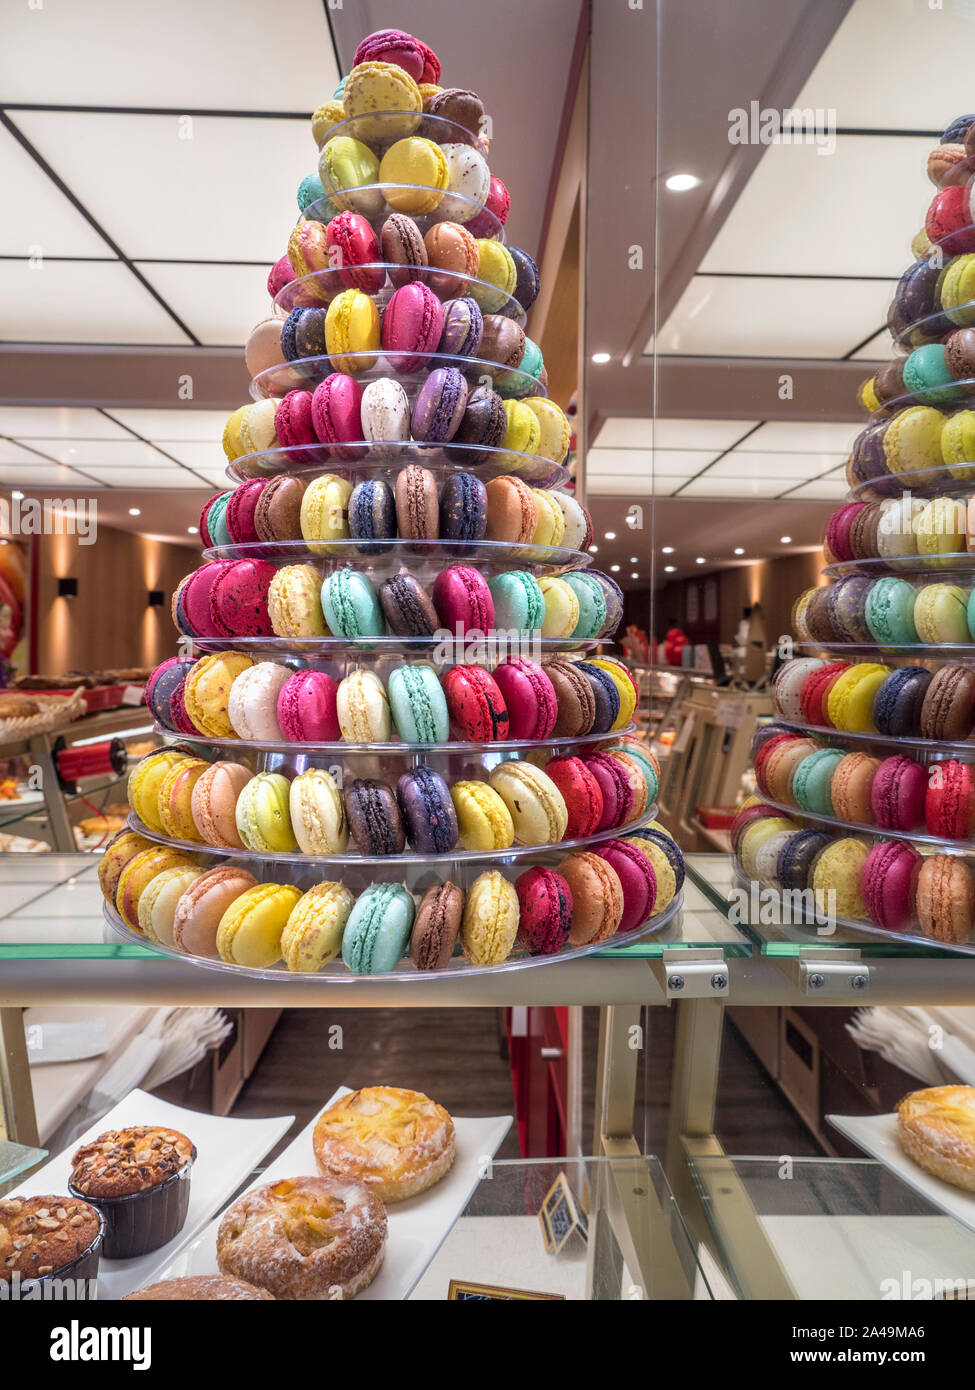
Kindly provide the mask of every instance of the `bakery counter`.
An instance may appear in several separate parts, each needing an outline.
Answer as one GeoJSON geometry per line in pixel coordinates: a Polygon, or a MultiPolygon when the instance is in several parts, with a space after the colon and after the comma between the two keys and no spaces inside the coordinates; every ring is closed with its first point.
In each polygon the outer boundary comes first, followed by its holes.
{"type": "Polygon", "coordinates": [[[407,982],[346,974],[271,978],[219,970],[163,956],[115,938],[103,915],[96,860],[87,855],[4,856],[0,861],[0,1003],[13,1005],[116,1000],[121,990],[130,1003],[292,1006],[475,1006],[664,1003],[664,991],[655,973],[663,958],[702,951],[717,967],[752,953],[752,943],[719,912],[695,883],[686,882],[683,910],[672,924],[640,944],[580,959],[481,974],[427,973],[407,982]]]}

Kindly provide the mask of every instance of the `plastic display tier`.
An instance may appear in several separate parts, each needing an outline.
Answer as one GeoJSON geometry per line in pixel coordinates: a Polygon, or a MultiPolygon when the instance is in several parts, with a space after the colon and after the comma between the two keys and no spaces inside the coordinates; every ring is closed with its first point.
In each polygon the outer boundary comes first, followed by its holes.
{"type": "MultiPolygon", "coordinates": [[[[316,758],[321,755],[338,758],[358,754],[380,755],[384,758],[406,756],[411,764],[432,754],[461,754],[470,757],[474,751],[486,755],[503,755],[506,751],[543,750],[554,757],[573,748],[596,752],[602,746],[636,734],[637,726],[631,722],[610,734],[602,733],[541,739],[510,739],[502,741],[487,741],[474,745],[464,740],[450,740],[433,745],[426,743],[409,743],[393,739],[383,742],[271,742],[237,738],[215,738],[201,733],[187,734],[156,725],[154,730],[165,738],[176,738],[181,743],[199,743],[228,757],[234,754],[287,755],[294,759],[316,758]]],[[[274,757],[264,760],[270,770],[274,757]]]]}
{"type": "Polygon", "coordinates": [[[892,500],[907,492],[923,498],[932,498],[938,496],[965,497],[970,496],[975,486],[975,458],[950,465],[956,471],[952,472],[947,465],[904,470],[896,473],[881,474],[852,484],[846,500],[852,501],[892,500]]]}
{"type": "Polygon", "coordinates": [[[796,650],[806,655],[828,653],[839,659],[854,660],[858,658],[883,664],[888,657],[909,658],[915,662],[930,661],[975,661],[975,643],[879,643],[819,642],[795,642],[796,650]]]}
{"type": "Polygon", "coordinates": [[[361,450],[360,454],[352,460],[324,444],[281,447],[238,457],[226,469],[230,481],[239,482],[293,473],[309,481],[323,472],[336,473],[354,482],[370,479],[395,480],[396,475],[409,464],[418,464],[437,475],[473,471],[483,482],[504,474],[516,476],[531,486],[548,489],[561,486],[569,479],[568,471],[548,458],[495,447],[407,442],[369,443],[361,441],[340,448],[361,450]]]}
{"type": "Polygon", "coordinates": [[[405,283],[421,283],[427,285],[444,304],[455,298],[472,297],[487,306],[483,311],[501,315],[524,326],[526,311],[519,301],[493,283],[467,273],[430,266],[405,267],[398,263],[377,259],[347,267],[342,266],[314,271],[290,282],[275,295],[273,303],[276,314],[285,317],[295,308],[323,308],[345,289],[358,289],[370,295],[382,314],[393,293],[405,283]]]}
{"type": "Polygon", "coordinates": [[[592,554],[562,547],[484,540],[476,541],[397,539],[374,541],[344,539],[332,541],[249,542],[209,548],[202,553],[207,560],[261,559],[274,564],[309,564],[325,573],[337,568],[353,565],[362,572],[385,577],[407,567],[421,582],[434,577],[448,564],[463,562],[475,566],[486,576],[519,568],[541,573],[584,568],[592,563],[592,554]]]}
{"type": "MultiPolygon", "coordinates": [[[[874,579],[889,575],[910,579],[916,575],[922,583],[942,582],[964,584],[972,584],[975,579],[975,553],[944,553],[884,557],[873,557],[839,562],[824,567],[822,573],[834,580],[855,574],[874,579]]],[[[975,487],[974,481],[968,486],[975,487]]]]}
{"type": "MultiPolygon", "coordinates": [[[[358,975],[350,971],[339,957],[314,972],[292,972],[282,963],[263,969],[246,967],[213,958],[188,955],[157,941],[152,941],[127,926],[114,908],[105,902],[104,915],[116,938],[125,945],[143,947],[148,953],[233,976],[277,980],[339,983],[367,979],[418,985],[426,982],[509,973],[556,962],[562,963],[614,951],[617,938],[568,949],[549,955],[531,955],[517,945],[507,959],[496,964],[476,965],[456,954],[444,969],[433,971],[419,971],[405,957],[397,969],[376,975],[358,975]]],[[[618,936],[619,947],[641,946],[646,940],[666,931],[680,918],[683,897],[679,894],[664,911],[630,931],[618,936]]]]}
{"type": "MultiPolygon", "coordinates": [[[[354,665],[364,664],[365,657],[423,656],[434,652],[441,665],[469,662],[472,652],[497,652],[499,660],[526,654],[518,638],[509,641],[500,635],[483,639],[435,636],[405,637],[390,635],[350,638],[332,636],[299,638],[267,636],[192,637],[193,644],[204,652],[237,650],[253,656],[264,654],[267,659],[346,657],[354,665]]],[[[609,638],[542,638],[532,638],[529,648],[544,658],[561,653],[581,655],[603,645],[612,645],[609,638]]]]}
{"type": "Polygon", "coordinates": [[[839,817],[806,810],[794,803],[780,802],[763,794],[761,802],[774,808],[790,818],[844,834],[848,834],[880,840],[898,840],[928,849],[949,848],[956,852],[967,855],[975,855],[975,839],[962,838],[949,840],[917,828],[909,830],[882,827],[873,822],[852,822],[839,817]]]}
{"type": "Polygon", "coordinates": [[[975,756],[975,741],[969,740],[956,741],[927,739],[908,735],[888,736],[873,732],[851,731],[804,723],[776,714],[774,718],[774,723],[788,726],[793,731],[823,740],[828,745],[848,745],[853,749],[867,749],[875,745],[885,756],[889,756],[899,749],[910,748],[922,754],[957,756],[961,754],[975,756]]]}
{"type": "MultiPolygon", "coordinates": [[[[488,384],[506,399],[546,395],[546,391],[536,377],[511,365],[484,358],[432,351],[393,351],[377,346],[297,358],[265,369],[251,379],[250,394],[253,400],[280,397],[295,389],[311,390],[336,370],[353,377],[363,386],[378,378],[396,378],[405,389],[412,409],[420,385],[429,373],[439,368],[457,368],[472,386],[488,384]],[[421,368],[411,366],[415,362],[423,363],[421,368]]],[[[354,447],[355,440],[342,445],[341,449],[354,447]]]]}

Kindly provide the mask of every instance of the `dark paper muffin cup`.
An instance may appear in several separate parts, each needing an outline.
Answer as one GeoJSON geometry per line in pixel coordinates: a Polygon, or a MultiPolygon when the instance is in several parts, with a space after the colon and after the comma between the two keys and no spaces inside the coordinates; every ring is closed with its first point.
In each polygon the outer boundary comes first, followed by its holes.
{"type": "MultiPolygon", "coordinates": [[[[48,1275],[23,1280],[20,1286],[20,1299],[45,1298],[44,1286],[59,1284],[71,1280],[75,1286],[74,1301],[89,1301],[89,1283],[97,1283],[100,1258],[103,1251],[106,1226],[104,1215],[99,1209],[100,1230],[87,1249],[69,1264],[53,1271],[48,1275]],[[34,1293],[35,1286],[39,1289],[39,1293],[34,1293]]],[[[97,1288],[91,1287],[90,1300],[97,1301],[97,1288]]],[[[64,1297],[63,1290],[59,1290],[59,1299],[64,1297]]]]}
{"type": "Polygon", "coordinates": [[[69,1191],[98,1209],[104,1219],[104,1243],[102,1253],[106,1259],[124,1259],[144,1255],[165,1245],[177,1235],[184,1225],[188,1211],[192,1167],[198,1152],[194,1146],[190,1158],[179,1171],[163,1181],[132,1194],[115,1198],[97,1198],[84,1193],[69,1183],[69,1191]]]}

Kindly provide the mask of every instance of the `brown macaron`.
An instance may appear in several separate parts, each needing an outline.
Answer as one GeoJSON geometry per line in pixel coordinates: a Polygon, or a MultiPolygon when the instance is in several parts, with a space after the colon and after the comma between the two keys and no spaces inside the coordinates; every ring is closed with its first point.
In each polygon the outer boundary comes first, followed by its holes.
{"type": "MultiPolygon", "coordinates": [[[[446,88],[433,95],[428,103],[424,103],[424,108],[427,113],[455,123],[473,134],[479,134],[484,114],[484,106],[480,97],[473,91],[456,88],[446,88]]],[[[455,142],[459,132],[439,131],[429,137],[441,143],[455,142]]]]}
{"type": "Polygon", "coordinates": [[[435,294],[443,298],[458,298],[466,295],[470,286],[470,279],[478,274],[479,252],[476,240],[464,226],[452,221],[433,224],[425,234],[424,243],[428,264],[431,268],[425,279],[435,294]],[[451,273],[437,275],[437,270],[451,273]]]}
{"type": "Polygon", "coordinates": [[[903,379],[903,369],[906,358],[901,356],[892,358],[879,369],[874,378],[874,392],[880,402],[885,403],[906,394],[903,379]]]}
{"type": "Polygon", "coordinates": [[[927,858],[922,865],[917,881],[916,900],[917,915],[924,935],[935,940],[961,944],[970,940],[975,919],[975,883],[968,865],[959,856],[942,854],[927,858]]]}
{"type": "Polygon", "coordinates": [[[920,722],[922,738],[935,740],[962,741],[968,738],[975,722],[975,671],[965,666],[953,664],[944,666],[936,672],[927,688],[922,705],[920,722]]]}
{"type": "Polygon", "coordinates": [[[975,329],[969,327],[958,329],[952,333],[944,340],[945,364],[948,370],[957,381],[975,376],[975,329]]]}
{"type": "Polygon", "coordinates": [[[830,614],[830,600],[831,586],[827,585],[819,588],[810,600],[805,609],[805,623],[812,642],[832,642],[837,638],[830,614]]]}
{"type": "Polygon", "coordinates": [[[300,508],[306,485],[302,479],[287,475],[281,475],[268,481],[259,498],[254,515],[254,528],[260,540],[267,542],[300,540],[302,536],[300,524],[300,508]]]}
{"type": "Polygon", "coordinates": [[[882,512],[880,504],[871,502],[855,517],[850,528],[849,544],[854,558],[863,559],[876,557],[878,553],[878,530],[882,512]]]}
{"type": "Polygon", "coordinates": [[[516,544],[530,544],[536,529],[538,518],[537,504],[530,487],[519,478],[509,475],[503,475],[489,481],[486,486],[488,504],[486,538],[516,544]]]}
{"type": "Polygon", "coordinates": [[[577,851],[566,856],[559,865],[559,872],[569,885],[573,905],[572,920],[568,944],[576,947],[607,939],[615,934],[622,917],[623,907],[623,892],[619,877],[612,865],[598,855],[585,851],[577,851]]]}
{"type": "Polygon", "coordinates": [[[589,733],[595,721],[595,700],[590,682],[573,662],[555,660],[544,663],[543,668],[555,691],[557,703],[557,717],[552,733],[556,737],[578,737],[589,733]]]}
{"type": "Polygon", "coordinates": [[[835,817],[852,824],[873,824],[875,819],[872,811],[871,794],[872,784],[880,765],[880,760],[860,751],[847,754],[839,761],[833,771],[829,789],[835,817]]]}
{"type": "Polygon", "coordinates": [[[410,958],[417,969],[426,971],[444,969],[450,961],[461,925],[465,896],[462,890],[450,880],[433,886],[425,893],[417,912],[410,943],[410,958]]]}
{"type": "Polygon", "coordinates": [[[436,539],[439,534],[439,507],[436,481],[432,472],[416,464],[410,464],[397,475],[395,486],[395,507],[399,539],[436,539]]]}
{"type": "Polygon", "coordinates": [[[522,327],[512,319],[501,315],[484,315],[482,336],[476,356],[486,362],[497,363],[505,367],[515,368],[524,356],[526,344],[526,336],[522,327]]]}
{"type": "Polygon", "coordinates": [[[384,222],[379,236],[383,261],[401,268],[390,271],[390,278],[396,289],[424,277],[424,270],[428,263],[424,240],[415,222],[404,214],[392,214],[384,222]]]}

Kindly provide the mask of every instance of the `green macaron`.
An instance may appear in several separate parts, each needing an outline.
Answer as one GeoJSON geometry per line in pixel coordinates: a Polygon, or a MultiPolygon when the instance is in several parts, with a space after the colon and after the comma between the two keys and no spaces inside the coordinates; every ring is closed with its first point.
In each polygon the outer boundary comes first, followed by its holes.
{"type": "Polygon", "coordinates": [[[449,721],[445,695],[435,672],[430,665],[402,665],[392,671],[387,681],[387,693],[395,728],[404,742],[430,744],[445,742],[449,735],[449,721]]]}
{"type": "Polygon", "coordinates": [[[348,918],[342,940],[342,959],[354,974],[388,973],[393,970],[405,954],[413,926],[415,907],[413,899],[399,883],[384,882],[371,885],[357,899],[348,918]]]}
{"type": "Polygon", "coordinates": [[[914,609],[918,591],[907,581],[893,577],[883,577],[874,583],[867,594],[864,615],[868,630],[877,643],[906,644],[915,644],[918,640],[914,617],[914,609]]]}
{"type": "Polygon", "coordinates": [[[822,748],[811,754],[800,762],[793,776],[792,787],[793,798],[800,809],[816,814],[832,816],[834,812],[830,789],[832,777],[837,765],[845,755],[844,751],[831,748],[822,748]]]}
{"type": "Polygon", "coordinates": [[[913,395],[923,397],[926,404],[937,404],[949,401],[959,393],[946,363],[944,344],[930,343],[918,347],[909,355],[904,363],[902,374],[905,388],[913,395]]]}
{"type": "Polygon", "coordinates": [[[331,632],[336,636],[351,638],[382,635],[385,630],[384,620],[378,596],[371,582],[364,576],[349,569],[339,569],[328,577],[323,584],[321,599],[326,621],[331,632]]]}
{"type": "Polygon", "coordinates": [[[597,637],[602,630],[607,621],[607,601],[606,594],[599,581],[584,571],[570,571],[561,576],[575,594],[579,602],[580,618],[571,637],[584,639],[597,637]]]}
{"type": "Polygon", "coordinates": [[[540,630],[545,616],[545,602],[541,589],[533,576],[526,571],[509,571],[495,576],[489,580],[489,588],[495,608],[495,625],[496,629],[515,630],[520,632],[540,630]]]}

